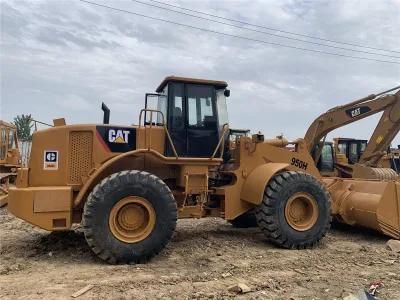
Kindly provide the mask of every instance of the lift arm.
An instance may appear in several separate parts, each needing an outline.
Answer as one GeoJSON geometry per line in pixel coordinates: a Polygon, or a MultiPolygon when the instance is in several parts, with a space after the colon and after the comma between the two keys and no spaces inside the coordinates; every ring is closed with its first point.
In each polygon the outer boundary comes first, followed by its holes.
{"type": "MultiPolygon", "coordinates": [[[[400,127],[400,86],[398,86],[378,94],[373,94],[363,98],[341,106],[334,107],[318,117],[311,125],[308,129],[304,138],[307,144],[308,150],[312,153],[317,145],[321,144],[321,140],[325,140],[327,134],[336,129],[383,111],[383,114],[360,160],[360,164],[365,164],[369,166],[374,166],[384,154],[384,152],[399,131],[400,127]],[[394,94],[388,94],[389,92],[399,90],[394,94]]],[[[314,160],[318,161],[321,151],[314,153],[314,160]]],[[[323,148],[319,147],[320,150],[323,148]]]]}

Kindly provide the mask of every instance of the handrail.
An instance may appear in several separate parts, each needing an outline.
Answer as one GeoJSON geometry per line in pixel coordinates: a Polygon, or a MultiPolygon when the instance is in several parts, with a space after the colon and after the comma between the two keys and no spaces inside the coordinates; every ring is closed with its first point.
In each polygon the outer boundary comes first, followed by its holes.
{"type": "Polygon", "coordinates": [[[225,135],[227,131],[229,128],[228,123],[225,123],[222,128],[223,130],[221,137],[210,159],[214,159],[217,152],[221,145],[222,144],[221,152],[220,157],[221,159],[223,156],[223,155],[225,143],[221,143],[224,141],[225,141],[225,135]]]}
{"type": "MultiPolygon", "coordinates": [[[[178,159],[179,157],[168,130],[165,124],[165,118],[163,112],[159,111],[160,110],[148,109],[143,109],[140,111],[139,118],[139,128],[141,128],[141,126],[142,116],[143,112],[150,112],[150,130],[153,126],[153,113],[160,114],[162,118],[162,122],[164,130],[166,134],[171,147],[175,157],[178,159]]],[[[151,144],[151,135],[150,133],[149,142],[149,147],[147,148],[150,148],[151,144]]],[[[144,124],[146,121],[147,120],[144,120],[144,124]]]]}
{"type": "Polygon", "coordinates": [[[32,118],[30,119],[32,123],[33,121],[34,123],[35,130],[33,131],[37,131],[37,123],[48,126],[49,127],[54,127],[53,125],[39,121],[32,118]]]}

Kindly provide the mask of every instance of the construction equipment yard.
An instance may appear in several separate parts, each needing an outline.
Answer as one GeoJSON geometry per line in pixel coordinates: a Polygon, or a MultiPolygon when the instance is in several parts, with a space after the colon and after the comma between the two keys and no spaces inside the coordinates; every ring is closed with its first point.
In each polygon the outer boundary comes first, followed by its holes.
{"type": "Polygon", "coordinates": [[[146,264],[128,265],[109,265],[96,258],[86,243],[82,232],[78,227],[75,231],[49,233],[32,226],[8,214],[6,209],[2,207],[0,217],[0,238],[2,242],[0,266],[0,299],[70,299],[73,294],[89,285],[94,286],[78,299],[225,299],[237,297],[237,299],[341,299],[362,288],[367,288],[375,281],[382,281],[385,286],[379,289],[378,299],[398,299],[400,282],[400,254],[386,248],[388,238],[372,231],[349,227],[334,226],[320,245],[316,249],[298,250],[284,250],[266,242],[258,228],[238,229],[221,219],[180,220],[171,242],[163,252],[146,264]],[[242,282],[252,290],[244,294],[228,291],[230,287],[242,282]]]}
{"type": "Polygon", "coordinates": [[[400,1],[228,1],[96,0],[60,1],[4,0],[0,6],[1,31],[0,78],[0,299],[139,299],[179,299],[400,300],[400,46],[398,36],[400,1]]]}

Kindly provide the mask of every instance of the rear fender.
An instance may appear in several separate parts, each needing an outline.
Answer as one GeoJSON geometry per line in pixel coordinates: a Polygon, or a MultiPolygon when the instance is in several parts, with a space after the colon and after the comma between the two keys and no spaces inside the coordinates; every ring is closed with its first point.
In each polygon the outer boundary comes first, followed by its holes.
{"type": "Polygon", "coordinates": [[[120,155],[116,156],[105,162],[89,176],[89,178],[81,188],[76,198],[75,198],[73,206],[78,207],[81,203],[87,196],[94,186],[104,178],[116,172],[125,170],[129,169],[133,169],[142,170],[144,166],[144,158],[145,154],[153,154],[153,151],[141,150],[135,150],[133,151],[124,153],[120,155]]]}
{"type": "Polygon", "coordinates": [[[289,164],[283,163],[266,163],[255,168],[248,176],[246,180],[243,185],[241,192],[241,199],[245,201],[253,204],[258,205],[262,202],[263,197],[265,188],[268,183],[275,174],[289,166],[289,164]]]}

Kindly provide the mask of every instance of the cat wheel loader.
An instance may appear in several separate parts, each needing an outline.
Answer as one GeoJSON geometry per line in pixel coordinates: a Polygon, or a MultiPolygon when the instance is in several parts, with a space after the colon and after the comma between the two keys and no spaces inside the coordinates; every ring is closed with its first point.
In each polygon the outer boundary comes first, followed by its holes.
{"type": "Polygon", "coordinates": [[[233,222],[248,212],[255,213],[257,223],[268,240],[282,247],[301,249],[315,246],[327,232],[331,221],[331,200],[304,140],[295,141],[295,151],[284,147],[289,143],[283,139],[265,139],[261,133],[250,135],[247,131],[229,129],[226,100],[230,93],[225,82],[177,77],[171,76],[162,81],[154,94],[146,94],[145,108],[140,111],[138,126],[122,126],[109,124],[110,110],[103,104],[104,115],[103,124],[67,125],[64,119],[54,119],[54,127],[33,133],[31,153],[28,167],[19,169],[15,188],[11,188],[9,194],[9,210],[16,216],[48,231],[69,230],[74,223],[82,223],[86,240],[93,251],[102,259],[110,263],[132,263],[146,261],[164,248],[171,238],[178,218],[220,217],[233,222]]]}
{"type": "Polygon", "coordinates": [[[14,184],[17,174],[17,170],[21,165],[21,160],[18,145],[16,126],[10,123],[0,120],[0,207],[1,207],[7,204],[8,192],[10,184],[14,184]]]}

